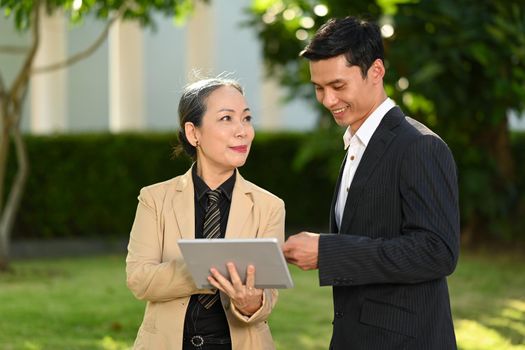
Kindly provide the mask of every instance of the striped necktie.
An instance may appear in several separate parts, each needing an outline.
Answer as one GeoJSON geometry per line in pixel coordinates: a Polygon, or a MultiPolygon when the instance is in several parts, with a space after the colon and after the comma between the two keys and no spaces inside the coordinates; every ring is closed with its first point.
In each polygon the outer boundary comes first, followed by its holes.
{"type": "MultiPolygon", "coordinates": [[[[207,191],[208,200],[208,204],[205,216],[203,228],[203,237],[207,239],[218,238],[221,236],[220,225],[220,216],[219,203],[221,192],[219,189],[207,191]]],[[[215,294],[200,294],[198,297],[199,302],[207,309],[211,308],[211,307],[219,298],[219,293],[215,290],[215,294]]]]}

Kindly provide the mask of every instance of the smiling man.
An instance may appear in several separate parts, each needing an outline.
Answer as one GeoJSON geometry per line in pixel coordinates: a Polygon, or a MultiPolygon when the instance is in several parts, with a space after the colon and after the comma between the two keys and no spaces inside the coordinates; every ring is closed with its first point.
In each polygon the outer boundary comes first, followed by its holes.
{"type": "Polygon", "coordinates": [[[287,260],[305,270],[319,269],[320,284],[333,286],[334,321],[330,349],[396,349],[433,350],[456,349],[446,276],[454,272],[459,252],[459,217],[457,180],[455,162],[447,145],[426,126],[406,116],[386,94],[383,83],[385,71],[382,39],[378,25],[352,17],[333,19],[322,26],[301,55],[310,61],[311,81],[315,88],[317,100],[329,110],[337,124],[346,128],[343,138],[345,154],[331,205],[329,234],[302,232],[291,236],[282,248],[287,260]]]}

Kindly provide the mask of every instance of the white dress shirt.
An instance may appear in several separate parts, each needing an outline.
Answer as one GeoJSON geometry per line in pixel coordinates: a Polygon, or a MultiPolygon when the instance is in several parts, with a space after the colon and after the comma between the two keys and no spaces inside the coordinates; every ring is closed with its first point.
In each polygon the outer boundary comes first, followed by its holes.
{"type": "Polygon", "coordinates": [[[379,125],[384,116],[395,104],[392,99],[388,98],[380,104],[377,109],[372,112],[359,128],[355,134],[353,134],[349,125],[343,136],[344,148],[348,150],[345,158],[345,162],[337,199],[335,206],[335,217],[338,228],[340,229],[345,206],[349,189],[358,166],[368,144],[373,134],[379,125]]]}

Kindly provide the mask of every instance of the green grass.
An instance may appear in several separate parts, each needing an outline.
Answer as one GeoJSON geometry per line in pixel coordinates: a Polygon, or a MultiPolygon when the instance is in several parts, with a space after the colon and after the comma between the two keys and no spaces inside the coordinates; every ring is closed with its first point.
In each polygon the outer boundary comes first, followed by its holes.
{"type": "MultiPolygon", "coordinates": [[[[105,256],[101,257],[16,261],[13,266],[15,273],[0,275],[0,350],[95,349],[117,350],[127,349],[131,346],[142,317],[144,303],[136,300],[125,287],[124,256],[105,256]]],[[[513,350],[525,350],[525,257],[516,254],[496,255],[485,253],[462,254],[457,270],[449,280],[453,311],[459,347],[464,350],[506,349],[513,350]]],[[[281,291],[279,302],[270,319],[270,325],[278,349],[327,349],[330,340],[332,312],[331,289],[318,287],[317,271],[305,272],[291,267],[296,289],[281,291]]]]}
{"type": "Polygon", "coordinates": [[[482,350],[486,349],[509,350],[525,350],[525,255],[519,253],[497,254],[487,252],[474,254],[465,254],[460,257],[460,262],[456,271],[449,279],[449,286],[456,332],[460,348],[464,350],[482,350]]]}

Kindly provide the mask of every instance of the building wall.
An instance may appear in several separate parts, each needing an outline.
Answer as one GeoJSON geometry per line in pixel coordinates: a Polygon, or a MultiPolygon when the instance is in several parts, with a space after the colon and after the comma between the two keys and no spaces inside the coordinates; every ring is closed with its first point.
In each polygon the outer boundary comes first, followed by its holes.
{"type": "MultiPolygon", "coordinates": [[[[68,98],[67,102],[68,118],[68,130],[73,132],[88,131],[103,131],[109,129],[109,92],[108,39],[92,55],[68,68],[68,98]]],[[[68,36],[68,54],[72,55],[82,51],[96,39],[103,28],[101,23],[92,18],[87,18],[84,25],[70,29],[68,36]]]]}
{"type": "MultiPolygon", "coordinates": [[[[315,125],[316,117],[303,100],[284,105],[279,104],[285,93],[274,81],[265,79],[261,48],[254,31],[239,24],[245,19],[244,8],[250,5],[251,0],[215,0],[205,9],[199,8],[184,27],[174,26],[172,19],[159,15],[155,17],[157,25],[156,31],[148,28],[142,31],[143,51],[142,63],[135,69],[141,69],[144,111],[142,129],[168,130],[177,128],[177,102],[184,85],[193,80],[192,69],[201,70],[203,75],[216,75],[223,72],[231,72],[245,87],[247,100],[253,112],[254,122],[257,129],[278,129],[307,130],[315,125]]],[[[110,124],[112,90],[110,55],[111,40],[107,40],[96,52],[87,58],[67,68],[66,81],[67,92],[63,106],[67,112],[65,131],[94,131],[109,130],[110,124]]],[[[66,46],[68,55],[84,50],[104,28],[104,23],[88,17],[82,26],[75,27],[67,26],[66,46]]],[[[0,45],[26,45],[29,36],[16,33],[10,20],[0,17],[0,45]]],[[[6,82],[10,82],[23,56],[0,55],[0,69],[6,82]]],[[[31,99],[29,95],[26,99],[22,126],[24,130],[31,131],[31,99]]],[[[38,111],[34,108],[33,118],[38,118],[38,111]]]]}
{"type": "Polygon", "coordinates": [[[177,124],[177,104],[182,87],[186,82],[186,57],[184,48],[188,45],[186,38],[186,28],[174,26],[170,19],[156,16],[158,28],[155,32],[148,28],[145,32],[145,68],[145,77],[146,113],[147,127],[151,129],[172,129],[177,124]]]}

